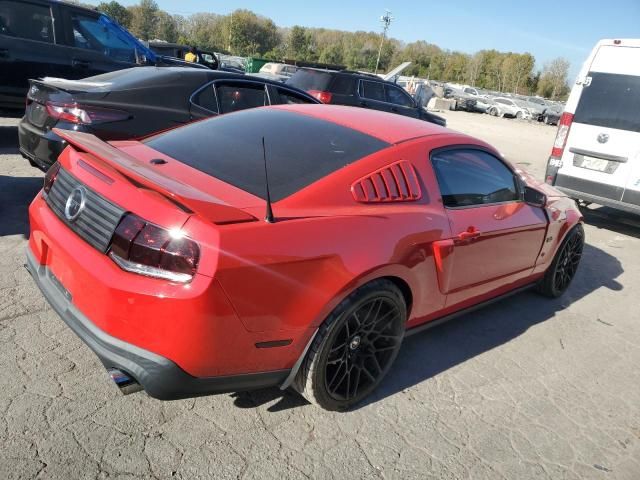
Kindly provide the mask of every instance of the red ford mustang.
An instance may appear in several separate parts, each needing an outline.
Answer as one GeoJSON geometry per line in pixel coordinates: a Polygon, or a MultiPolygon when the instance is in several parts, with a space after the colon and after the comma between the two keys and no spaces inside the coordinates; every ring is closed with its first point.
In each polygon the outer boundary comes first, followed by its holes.
{"type": "Polygon", "coordinates": [[[71,328],[95,351],[123,392],[144,388],[153,398],[170,399],[270,386],[293,387],[324,408],[342,410],[362,399],[376,387],[392,365],[404,337],[497,297],[532,286],[552,298],[565,292],[576,271],[585,241],[581,215],[572,200],[507,163],[492,147],[476,139],[427,123],[396,115],[346,107],[297,105],[247,110],[182,127],[145,140],[105,143],[86,133],[58,131],[70,144],[47,174],[43,190],[30,207],[31,232],[27,266],[48,301],[71,328]]]}

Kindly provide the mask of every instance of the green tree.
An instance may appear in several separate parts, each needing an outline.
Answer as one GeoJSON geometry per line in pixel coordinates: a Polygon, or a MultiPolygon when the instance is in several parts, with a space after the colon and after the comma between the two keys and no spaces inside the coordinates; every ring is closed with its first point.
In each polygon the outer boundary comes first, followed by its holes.
{"type": "Polygon", "coordinates": [[[259,16],[248,10],[244,10],[238,9],[225,18],[225,25],[229,40],[228,43],[228,49],[232,54],[245,56],[256,55],[263,55],[274,48],[280,41],[277,28],[271,19],[259,16]]]}
{"type": "Polygon", "coordinates": [[[290,31],[288,36],[287,55],[290,58],[296,60],[306,60],[308,59],[311,42],[311,37],[307,33],[306,29],[296,25],[290,31]]]}
{"type": "Polygon", "coordinates": [[[129,28],[131,19],[131,14],[128,9],[116,1],[111,1],[109,2],[102,2],[97,5],[96,9],[101,12],[107,15],[116,21],[125,28],[129,28]]]}
{"type": "Polygon", "coordinates": [[[176,19],[164,11],[159,11],[157,14],[156,24],[154,38],[170,42],[177,42],[179,34],[178,29],[178,25],[176,19]]]}
{"type": "Polygon", "coordinates": [[[130,31],[136,36],[144,40],[151,40],[156,32],[158,20],[158,14],[159,10],[158,6],[154,0],[141,0],[139,4],[128,8],[131,15],[131,19],[129,27],[130,31]]]}
{"type": "Polygon", "coordinates": [[[546,98],[557,99],[566,95],[569,89],[567,81],[570,63],[566,58],[559,57],[544,65],[538,84],[538,94],[546,98]]]}

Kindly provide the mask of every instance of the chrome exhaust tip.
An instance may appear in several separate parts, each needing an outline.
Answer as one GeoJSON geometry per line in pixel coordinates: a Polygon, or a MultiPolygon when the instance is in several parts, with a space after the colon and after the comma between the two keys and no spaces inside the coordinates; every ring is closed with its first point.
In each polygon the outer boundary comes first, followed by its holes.
{"type": "Polygon", "coordinates": [[[135,379],[125,372],[115,368],[110,368],[112,369],[108,369],[108,373],[111,378],[119,389],[123,395],[128,395],[143,390],[143,387],[135,379]]]}

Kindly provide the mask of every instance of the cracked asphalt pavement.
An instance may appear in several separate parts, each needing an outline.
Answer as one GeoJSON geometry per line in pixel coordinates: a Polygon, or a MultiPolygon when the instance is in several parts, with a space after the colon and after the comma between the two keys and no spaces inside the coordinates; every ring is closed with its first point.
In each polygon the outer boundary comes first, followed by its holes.
{"type": "MultiPolygon", "coordinates": [[[[27,205],[40,189],[43,176],[18,155],[16,119],[0,120],[0,479],[274,478],[495,479],[639,479],[640,475],[640,322],[638,295],[640,280],[640,222],[600,208],[587,212],[587,244],[577,277],[566,295],[554,302],[527,291],[406,340],[392,371],[371,399],[350,413],[329,413],[307,404],[294,394],[274,389],[162,403],[141,393],[122,397],[97,359],[45,303],[23,266],[28,228],[27,205]]],[[[556,128],[461,112],[445,112],[451,127],[477,135],[496,145],[507,157],[541,177],[556,128]]]]}

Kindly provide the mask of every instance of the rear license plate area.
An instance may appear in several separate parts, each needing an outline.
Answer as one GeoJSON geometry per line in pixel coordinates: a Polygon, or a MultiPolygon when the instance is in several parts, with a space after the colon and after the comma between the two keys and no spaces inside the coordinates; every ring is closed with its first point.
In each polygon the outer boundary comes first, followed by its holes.
{"type": "Polygon", "coordinates": [[[67,301],[71,302],[72,298],[72,296],[69,291],[65,288],[58,278],[54,275],[51,269],[47,270],[47,275],[52,284],[62,293],[67,300],[67,301]]]}
{"type": "Polygon", "coordinates": [[[611,174],[615,173],[616,169],[618,168],[619,162],[615,162],[602,159],[579,154],[574,154],[573,165],[577,167],[600,172],[611,174]]]}

